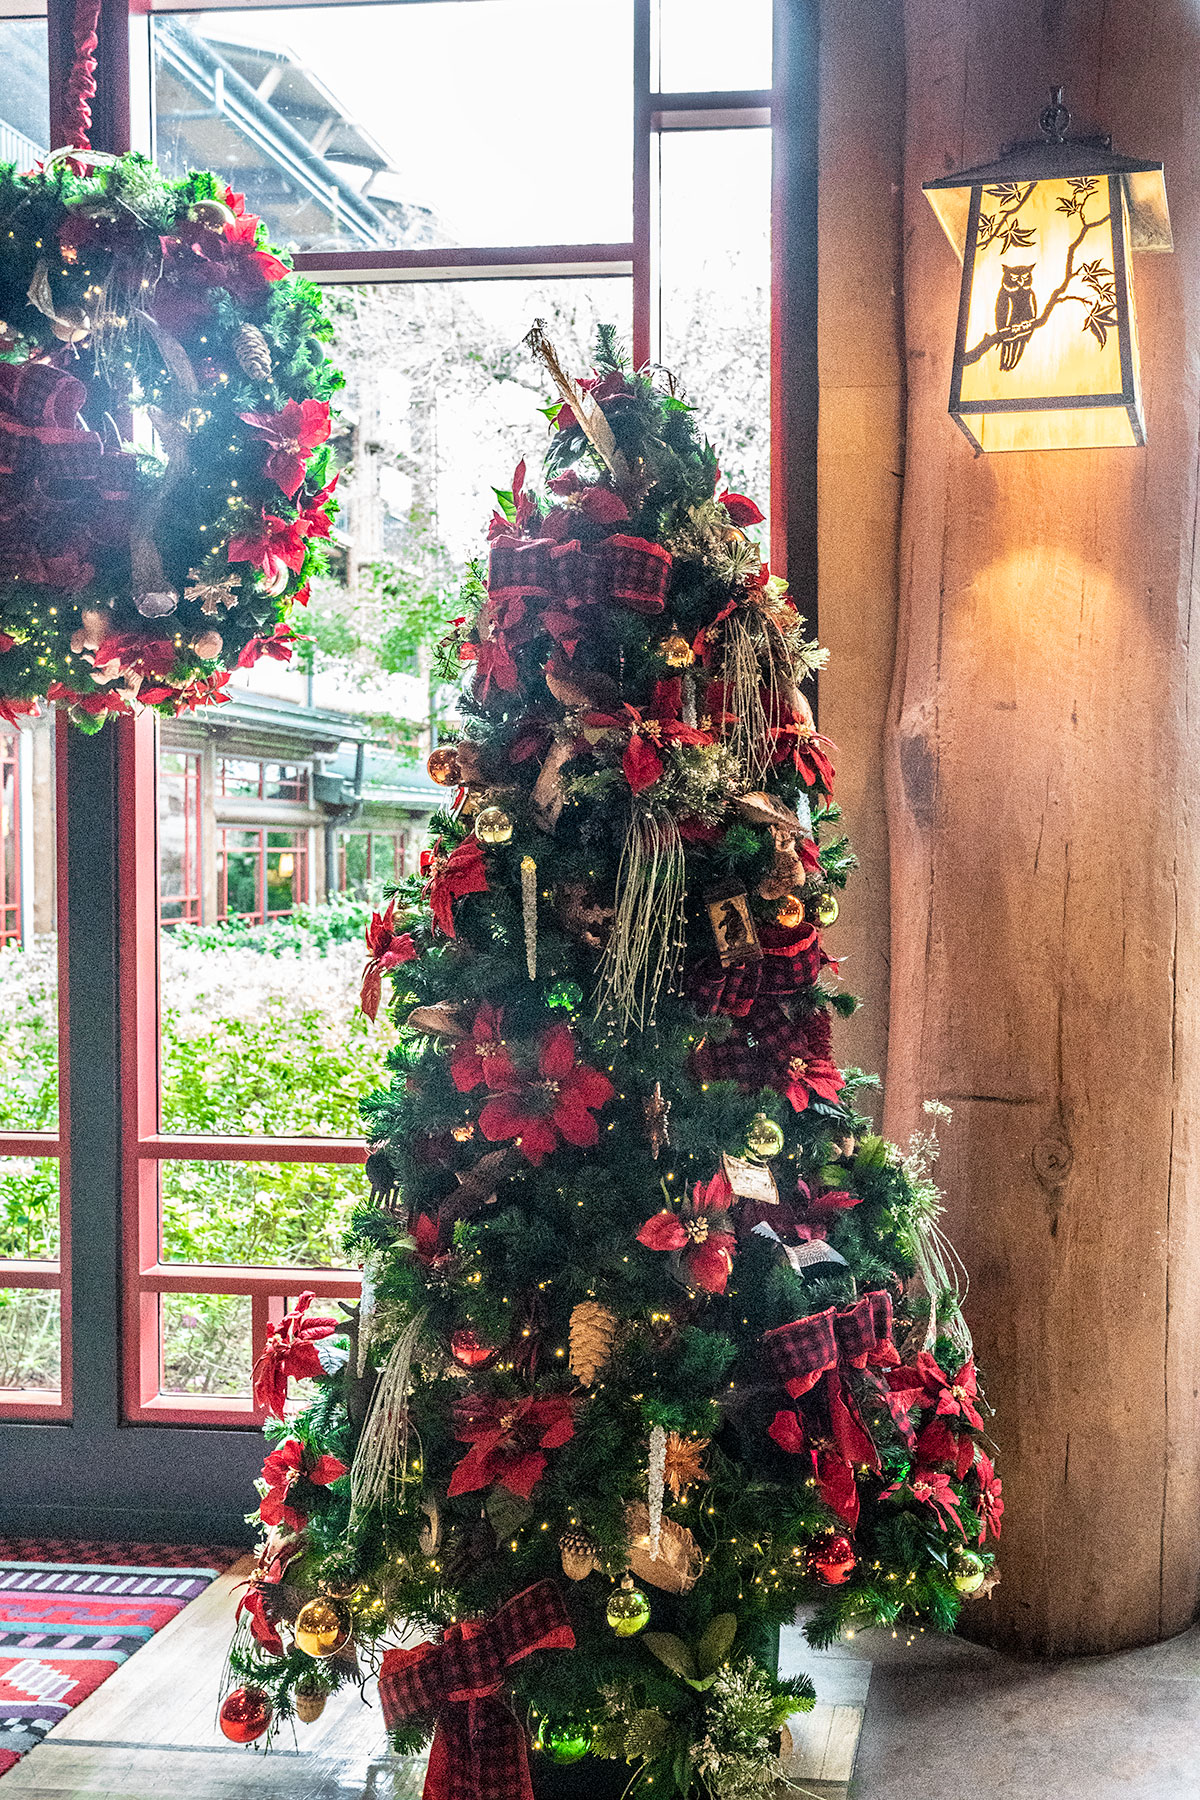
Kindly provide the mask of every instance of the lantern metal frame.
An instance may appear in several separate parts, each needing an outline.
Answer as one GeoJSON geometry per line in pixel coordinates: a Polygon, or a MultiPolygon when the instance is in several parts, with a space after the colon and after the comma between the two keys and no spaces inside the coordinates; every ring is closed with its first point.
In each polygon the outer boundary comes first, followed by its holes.
{"type": "Polygon", "coordinates": [[[963,267],[948,411],[978,454],[987,448],[967,421],[1005,414],[1122,408],[1129,420],[1132,447],[1146,442],[1134,348],[1135,321],[1127,250],[1173,250],[1162,163],[1116,154],[1109,137],[1067,138],[1070,115],[1057,87],[1041,117],[1044,139],[1007,145],[995,161],[925,182],[922,187],[963,267]],[[1107,184],[1121,382],[1119,391],[963,399],[962,388],[976,270],[975,258],[984,189],[1002,184],[1023,186],[1087,177],[1107,184]]]}

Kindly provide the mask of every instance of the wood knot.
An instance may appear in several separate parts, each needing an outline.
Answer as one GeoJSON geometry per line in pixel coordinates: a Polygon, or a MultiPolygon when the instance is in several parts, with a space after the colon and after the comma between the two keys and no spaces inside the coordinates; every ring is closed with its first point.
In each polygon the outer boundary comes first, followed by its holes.
{"type": "Polygon", "coordinates": [[[1069,1176],[1073,1163],[1073,1151],[1069,1142],[1060,1131],[1050,1130],[1035,1142],[1031,1154],[1031,1159],[1036,1178],[1044,1188],[1055,1189],[1062,1186],[1069,1176]]]}

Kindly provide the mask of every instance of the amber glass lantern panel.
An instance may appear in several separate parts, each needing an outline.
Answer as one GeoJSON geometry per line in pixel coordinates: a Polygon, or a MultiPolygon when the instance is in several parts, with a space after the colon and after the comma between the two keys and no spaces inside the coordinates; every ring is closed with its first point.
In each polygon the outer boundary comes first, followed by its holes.
{"type": "Polygon", "coordinates": [[[1116,176],[1084,174],[1055,179],[1005,182],[972,187],[950,410],[970,440],[983,451],[1130,446],[1143,443],[1134,312],[1129,279],[1129,228],[1121,181],[1116,176]]]}

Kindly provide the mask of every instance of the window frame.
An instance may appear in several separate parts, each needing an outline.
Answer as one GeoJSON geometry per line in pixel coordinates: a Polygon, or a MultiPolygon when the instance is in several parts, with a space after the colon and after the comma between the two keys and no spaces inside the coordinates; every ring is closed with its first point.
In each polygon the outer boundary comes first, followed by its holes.
{"type": "MultiPolygon", "coordinates": [[[[158,1298],[164,1293],[230,1293],[251,1297],[254,1342],[302,1285],[350,1300],[359,1290],[358,1271],[167,1264],[159,1260],[158,1171],[170,1159],[361,1164],[367,1152],[364,1139],[188,1137],[159,1129],[157,720],[146,717],[109,724],[98,740],[57,732],[60,1102],[58,1133],[0,1133],[0,1155],[58,1157],[60,1172],[60,1257],[56,1264],[0,1264],[0,1286],[58,1288],[62,1296],[62,1396],[6,1393],[0,1401],[0,1458],[14,1423],[74,1429],[39,1439],[42,1472],[70,1488],[76,1435],[113,1454],[84,1499],[45,1503],[40,1481],[0,1500],[0,1524],[35,1528],[80,1506],[89,1524],[134,1502],[143,1525],[156,1514],[146,1503],[150,1455],[163,1485],[155,1504],[176,1531],[185,1518],[230,1522],[243,1511],[241,1489],[259,1452],[253,1428],[262,1420],[247,1398],[164,1395],[159,1390],[158,1298]],[[87,894],[85,834],[106,831],[113,892],[87,894]],[[86,971],[86,1004],[72,1019],[68,978],[86,971]],[[74,1048],[84,1093],[77,1110],[70,1106],[70,1054],[74,1048]],[[125,1426],[167,1428],[170,1439],[149,1439],[125,1426]],[[82,946],[95,943],[103,969],[92,971],[82,946]],[[71,1261],[72,1201],[77,1203],[76,1266],[71,1261]],[[202,1503],[188,1490],[206,1468],[202,1503]],[[221,1471],[210,1469],[220,1427],[221,1471]],[[111,1072],[102,1063],[107,1042],[115,1047],[111,1072]],[[173,1468],[162,1475],[168,1441],[173,1468]],[[144,1450],[118,1450],[135,1439],[144,1450]]],[[[774,0],[775,64],[772,89],[666,94],[652,85],[654,0],[633,0],[634,150],[630,240],[619,243],[297,253],[295,268],[321,283],[514,278],[579,274],[633,276],[633,359],[652,361],[656,336],[653,257],[655,148],[664,131],[768,126],[772,128],[772,564],[790,580],[815,625],[816,409],[816,0],[774,0]]],[[[150,6],[146,0],[103,0],[92,143],[99,149],[149,148],[151,114],[150,6]]],[[[63,141],[74,0],[47,0],[51,138],[63,141]]],[[[7,16],[30,16],[35,8],[0,0],[7,16]]]]}

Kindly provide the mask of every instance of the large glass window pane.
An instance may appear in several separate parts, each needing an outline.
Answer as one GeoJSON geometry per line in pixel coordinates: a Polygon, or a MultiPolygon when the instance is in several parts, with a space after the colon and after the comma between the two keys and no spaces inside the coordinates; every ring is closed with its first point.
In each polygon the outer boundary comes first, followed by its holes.
{"type": "Polygon", "coordinates": [[[161,1392],[168,1394],[238,1396],[249,1394],[252,1359],[252,1302],[248,1296],[201,1294],[162,1294],[160,1300],[161,1392]]]}
{"type": "Polygon", "coordinates": [[[60,1244],[59,1206],[59,1164],[56,1158],[7,1157],[0,1160],[0,1281],[4,1277],[3,1261],[8,1260],[27,1261],[53,1261],[58,1257],[60,1244]]]}
{"type": "Polygon", "coordinates": [[[0,87],[0,163],[14,163],[20,172],[31,169],[50,149],[48,110],[47,28],[44,20],[0,19],[0,64],[5,72],[0,87]]]}
{"type": "Polygon", "coordinates": [[[58,1121],[58,985],[56,923],[56,840],[53,719],[44,717],[23,723],[19,730],[0,730],[0,1068],[0,1131],[56,1129],[58,1121]]]}
{"type": "Polygon", "coordinates": [[[341,1240],[351,1208],[365,1197],[365,1179],[360,1164],[213,1162],[187,1160],[161,1164],[161,1236],[163,1261],[251,1266],[345,1266],[341,1240]]]}
{"type": "Polygon", "coordinates": [[[198,923],[201,915],[201,863],[200,832],[201,754],[166,750],[160,754],[158,790],[161,921],[166,925],[182,921],[198,923]]]}
{"type": "Polygon", "coordinates": [[[209,167],[224,177],[266,221],[277,245],[298,249],[628,241],[631,234],[632,0],[432,0],[428,3],[161,14],[154,20],[156,154],[168,174],[209,167]]]}
{"type": "Polygon", "coordinates": [[[725,0],[657,0],[658,50],[658,90],[665,92],[756,90],[772,86],[772,0],[742,0],[734,7],[725,0]]]}
{"type": "MultiPolygon", "coordinates": [[[[163,934],[162,945],[162,1129],[189,1134],[361,1136],[360,1098],[386,1082],[386,1055],[395,1035],[385,1016],[372,1025],[356,1008],[363,964],[366,911],[333,903],[244,931],[222,926],[195,932],[183,927],[163,934]]],[[[280,862],[288,852],[270,853],[280,862]]]]}
{"type": "Polygon", "coordinates": [[[658,290],[661,360],[679,376],[685,396],[696,406],[721,460],[723,486],[752,495],[765,514],[769,496],[770,402],[770,197],[771,133],[767,128],[665,132],[658,136],[658,290]]]}
{"type": "Polygon", "coordinates": [[[56,1290],[7,1288],[0,1290],[0,1391],[31,1391],[57,1393],[61,1380],[60,1296],[56,1290]]]}

